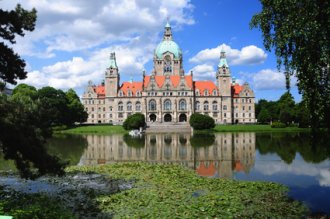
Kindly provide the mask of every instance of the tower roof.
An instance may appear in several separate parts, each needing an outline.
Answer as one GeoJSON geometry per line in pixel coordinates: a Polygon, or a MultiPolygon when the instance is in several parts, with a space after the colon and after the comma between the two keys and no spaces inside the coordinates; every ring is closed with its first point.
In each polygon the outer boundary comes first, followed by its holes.
{"type": "Polygon", "coordinates": [[[218,67],[223,67],[224,65],[227,69],[229,66],[226,59],[226,53],[224,49],[224,47],[222,47],[220,54],[220,58],[219,62],[218,67]]]}
{"type": "Polygon", "coordinates": [[[110,61],[109,68],[118,68],[117,65],[116,61],[115,52],[111,52],[113,53],[110,53],[110,61]]]}
{"type": "Polygon", "coordinates": [[[169,52],[173,54],[174,56],[174,58],[180,58],[182,54],[181,50],[177,43],[173,41],[171,27],[168,21],[167,22],[165,26],[164,36],[162,42],[160,42],[156,48],[155,52],[155,56],[160,59],[163,58],[163,54],[167,52],[169,52]]]}

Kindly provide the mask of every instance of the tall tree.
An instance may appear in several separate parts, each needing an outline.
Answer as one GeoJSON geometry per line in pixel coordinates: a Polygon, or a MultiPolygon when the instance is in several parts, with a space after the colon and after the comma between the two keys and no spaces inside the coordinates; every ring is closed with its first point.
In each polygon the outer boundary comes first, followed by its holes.
{"type": "MultiPolygon", "coordinates": [[[[7,96],[0,94],[0,149],[4,154],[5,159],[11,159],[15,160],[16,165],[22,177],[31,178],[37,177],[46,173],[56,174],[60,175],[64,173],[64,164],[59,162],[58,158],[48,154],[44,147],[46,133],[39,123],[38,117],[36,118],[38,111],[38,105],[27,95],[16,95],[16,97],[8,98],[7,96]]],[[[7,83],[16,84],[18,79],[22,79],[26,78],[27,73],[24,68],[25,64],[24,60],[9,47],[10,44],[14,44],[16,35],[24,36],[24,31],[30,31],[34,30],[36,19],[36,9],[29,11],[25,10],[18,4],[15,10],[7,11],[0,10],[0,36],[6,43],[0,41],[0,82],[7,83]]],[[[20,88],[33,93],[33,89],[23,86],[20,88]]]]}
{"type": "Polygon", "coordinates": [[[66,94],[68,110],[68,119],[67,121],[68,125],[71,125],[75,123],[76,122],[81,123],[86,121],[88,117],[88,115],[84,108],[84,107],[80,101],[79,97],[73,89],[69,89],[65,94],[66,94]]]}
{"type": "Polygon", "coordinates": [[[260,0],[262,7],[262,11],[252,17],[250,25],[252,27],[261,29],[263,36],[265,48],[269,51],[274,47],[279,69],[284,66],[286,76],[287,80],[292,74],[298,78],[298,88],[307,104],[311,115],[311,124],[314,131],[323,125],[330,128],[330,86],[329,82],[330,78],[329,72],[330,58],[330,35],[329,31],[330,17],[329,0],[260,0]]]}
{"type": "MultiPolygon", "coordinates": [[[[37,17],[35,8],[30,11],[25,10],[18,4],[15,10],[7,11],[0,9],[0,37],[8,42],[12,44],[16,43],[15,39],[16,35],[24,36],[24,30],[29,31],[33,31],[35,26],[36,19],[37,17]]],[[[27,73],[24,68],[26,64],[24,60],[7,45],[3,42],[0,42],[0,78],[4,81],[12,84],[16,84],[18,79],[22,79],[26,78],[27,73]]]]}

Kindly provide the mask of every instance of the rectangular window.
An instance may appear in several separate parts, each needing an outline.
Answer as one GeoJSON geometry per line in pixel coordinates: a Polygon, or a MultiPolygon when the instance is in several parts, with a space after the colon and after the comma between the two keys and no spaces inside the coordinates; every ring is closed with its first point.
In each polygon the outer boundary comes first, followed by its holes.
{"type": "Polygon", "coordinates": [[[227,105],[223,105],[223,110],[227,110],[227,105]]]}
{"type": "Polygon", "coordinates": [[[249,106],[249,110],[251,110],[251,106],[249,106]]]}
{"type": "Polygon", "coordinates": [[[224,113],[224,117],[226,117],[226,113],[224,113]]]}
{"type": "Polygon", "coordinates": [[[242,109],[245,110],[245,106],[243,106],[242,109]]]}
{"type": "Polygon", "coordinates": [[[118,118],[123,118],[123,113],[118,113],[118,118]]]}

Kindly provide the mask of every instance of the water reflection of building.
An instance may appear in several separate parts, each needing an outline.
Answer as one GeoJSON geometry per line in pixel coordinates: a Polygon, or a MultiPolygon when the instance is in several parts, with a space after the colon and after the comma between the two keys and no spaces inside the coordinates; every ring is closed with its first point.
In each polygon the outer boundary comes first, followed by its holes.
{"type": "Polygon", "coordinates": [[[153,163],[176,163],[196,170],[197,173],[202,176],[209,176],[231,178],[235,171],[241,171],[248,172],[254,164],[255,156],[255,133],[221,133],[215,135],[214,141],[210,146],[204,147],[191,147],[191,137],[190,133],[184,133],[180,134],[150,134],[146,135],[141,147],[135,146],[129,146],[132,142],[125,141],[123,135],[114,135],[106,136],[90,135],[86,137],[88,142],[88,147],[85,151],[81,159],[80,164],[87,165],[133,161],[144,161],[153,163]]]}

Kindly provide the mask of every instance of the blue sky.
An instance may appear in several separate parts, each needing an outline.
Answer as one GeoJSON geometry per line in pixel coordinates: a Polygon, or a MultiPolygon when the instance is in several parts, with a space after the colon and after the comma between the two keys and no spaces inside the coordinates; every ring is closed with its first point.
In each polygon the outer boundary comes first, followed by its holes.
{"type": "MultiPolygon", "coordinates": [[[[169,18],[175,40],[183,50],[184,68],[187,74],[193,69],[195,80],[215,80],[215,73],[221,47],[225,48],[232,75],[241,83],[248,82],[255,91],[256,99],[277,100],[285,91],[285,82],[283,74],[277,70],[276,58],[272,52],[268,52],[263,48],[261,32],[256,29],[250,30],[249,25],[251,17],[262,9],[258,0],[228,0],[210,1],[200,0],[195,1],[183,0],[108,0],[98,1],[82,0],[78,1],[70,0],[59,0],[55,1],[47,0],[1,0],[0,4],[2,9],[13,9],[18,2],[28,9],[35,7],[39,13],[35,31],[26,34],[24,38],[18,38],[14,49],[27,61],[28,78],[19,82],[29,84],[37,87],[50,86],[66,90],[73,87],[78,94],[82,94],[89,80],[97,84],[103,80],[105,69],[109,62],[109,52],[116,52],[117,62],[121,76],[121,82],[129,80],[131,76],[134,81],[141,81],[144,68],[148,75],[152,69],[153,51],[161,40],[167,16],[169,18]]],[[[295,86],[295,80],[292,79],[292,92],[297,102],[301,99],[295,86]]]]}

